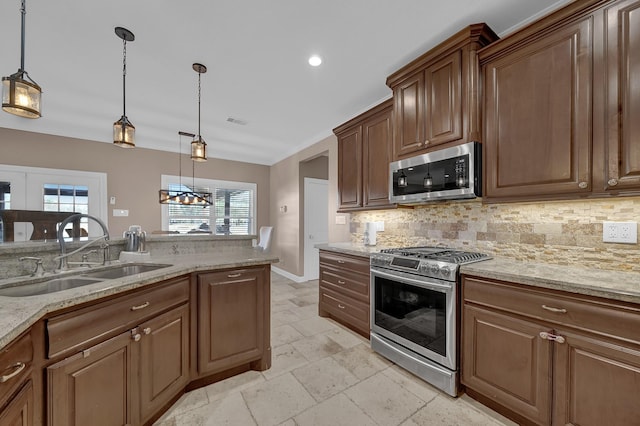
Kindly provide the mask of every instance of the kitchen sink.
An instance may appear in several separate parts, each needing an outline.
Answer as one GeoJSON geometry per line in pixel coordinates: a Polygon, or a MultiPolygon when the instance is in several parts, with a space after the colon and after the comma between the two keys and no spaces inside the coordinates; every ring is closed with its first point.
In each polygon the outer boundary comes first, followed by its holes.
{"type": "Polygon", "coordinates": [[[139,263],[137,264],[126,264],[121,266],[109,268],[105,270],[82,274],[83,277],[87,277],[103,279],[114,279],[151,271],[171,266],[173,266],[168,264],[151,264],[139,263]]]}
{"type": "Polygon", "coordinates": [[[50,279],[49,280],[0,288],[0,296],[17,297],[22,297],[48,294],[101,282],[112,279],[116,279],[169,267],[174,265],[166,264],[128,263],[93,272],[87,272],[80,274],[50,279]]]}
{"type": "Polygon", "coordinates": [[[21,297],[47,294],[91,284],[103,281],[102,279],[74,276],[70,276],[71,277],[58,278],[42,282],[15,286],[2,288],[0,290],[0,296],[21,297]]]}

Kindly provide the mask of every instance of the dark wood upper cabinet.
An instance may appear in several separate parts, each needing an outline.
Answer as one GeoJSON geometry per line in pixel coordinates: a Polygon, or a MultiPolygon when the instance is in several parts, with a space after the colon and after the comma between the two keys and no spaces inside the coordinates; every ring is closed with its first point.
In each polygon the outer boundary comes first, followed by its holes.
{"type": "Polygon", "coordinates": [[[434,146],[440,147],[444,144],[453,145],[480,140],[481,133],[480,106],[480,90],[477,51],[498,38],[486,24],[475,24],[464,29],[423,55],[408,64],[387,78],[387,84],[393,91],[394,106],[393,161],[429,151],[434,146]]]}
{"type": "Polygon", "coordinates": [[[613,1],[589,0],[572,3],[513,34],[481,50],[479,56],[484,82],[484,137],[485,201],[491,202],[598,197],[621,194],[640,195],[640,125],[635,118],[640,115],[640,72],[635,72],[640,66],[640,4],[637,0],[613,1]]]}
{"type": "Polygon", "coordinates": [[[391,160],[392,120],[392,100],[390,99],[334,129],[338,139],[338,179],[339,211],[344,212],[369,209],[395,208],[395,205],[389,203],[389,164],[391,160]]]}
{"type": "Polygon", "coordinates": [[[603,9],[604,34],[606,66],[603,103],[605,111],[600,113],[597,108],[593,110],[604,119],[603,127],[604,131],[603,146],[598,143],[597,149],[603,156],[599,163],[605,170],[594,177],[594,191],[610,193],[632,191],[640,194],[640,119],[640,45],[640,0],[615,1],[603,9]]]}

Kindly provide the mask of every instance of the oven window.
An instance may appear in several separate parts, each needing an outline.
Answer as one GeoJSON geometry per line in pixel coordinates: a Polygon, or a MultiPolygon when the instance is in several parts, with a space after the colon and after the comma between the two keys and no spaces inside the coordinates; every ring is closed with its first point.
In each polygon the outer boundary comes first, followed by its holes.
{"type": "Polygon", "coordinates": [[[435,291],[382,278],[375,277],[375,324],[390,332],[438,354],[446,357],[446,293],[435,291]]]}

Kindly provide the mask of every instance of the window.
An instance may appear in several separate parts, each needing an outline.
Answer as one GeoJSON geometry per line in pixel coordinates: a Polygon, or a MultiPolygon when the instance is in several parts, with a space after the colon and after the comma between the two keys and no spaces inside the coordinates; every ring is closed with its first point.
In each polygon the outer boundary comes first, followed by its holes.
{"type": "Polygon", "coordinates": [[[179,192],[187,190],[212,192],[214,204],[210,206],[178,205],[171,204],[163,205],[163,229],[171,232],[188,233],[210,233],[218,235],[250,235],[255,234],[256,196],[257,185],[253,183],[222,181],[205,179],[195,179],[194,185],[188,185],[180,183],[180,177],[162,175],[162,188],[167,188],[171,191],[179,192]]]}
{"type": "MultiPolygon", "coordinates": [[[[43,186],[43,210],[51,212],[71,212],[88,214],[89,208],[89,188],[84,185],[69,185],[45,183],[43,186]]],[[[88,219],[83,217],[80,221],[81,231],[87,232],[88,227],[88,219]]],[[[73,224],[69,223],[64,229],[73,230],[73,224]]]]}

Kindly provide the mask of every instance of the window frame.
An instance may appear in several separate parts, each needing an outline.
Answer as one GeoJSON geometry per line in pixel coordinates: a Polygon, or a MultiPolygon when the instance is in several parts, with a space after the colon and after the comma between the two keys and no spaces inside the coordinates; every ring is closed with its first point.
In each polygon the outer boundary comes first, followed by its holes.
{"type": "MultiPolygon", "coordinates": [[[[257,224],[256,226],[258,208],[257,203],[257,183],[236,181],[231,181],[216,179],[183,177],[172,175],[162,175],[161,176],[161,189],[169,188],[169,184],[182,184],[190,187],[194,184],[196,188],[206,187],[212,193],[215,203],[215,198],[216,188],[238,190],[252,190],[252,198],[251,202],[252,206],[251,217],[251,223],[248,235],[256,235],[257,224]]],[[[169,204],[161,204],[161,229],[167,233],[169,230],[169,204]]],[[[214,206],[211,206],[209,218],[210,224],[214,224],[214,230],[211,235],[217,235],[215,232],[215,224],[216,218],[214,206]]]]}

